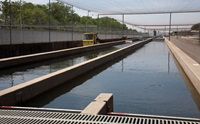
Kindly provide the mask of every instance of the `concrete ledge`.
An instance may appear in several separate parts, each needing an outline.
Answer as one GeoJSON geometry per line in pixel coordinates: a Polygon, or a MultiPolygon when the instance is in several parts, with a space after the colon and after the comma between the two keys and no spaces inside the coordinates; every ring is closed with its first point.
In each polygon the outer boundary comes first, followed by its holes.
{"type": "Polygon", "coordinates": [[[113,112],[113,94],[109,93],[102,93],[93,100],[95,101],[93,101],[80,113],[85,114],[92,114],[96,115],[101,114],[107,114],[109,112],[113,112]]]}
{"type": "Polygon", "coordinates": [[[77,54],[82,52],[86,52],[95,50],[109,47],[122,44],[126,42],[124,41],[118,41],[116,42],[106,43],[94,45],[90,46],[80,47],[73,48],[60,50],[48,52],[41,53],[28,55],[13,57],[2,59],[0,59],[0,69],[3,68],[5,68],[20,65],[24,64],[31,63],[44,60],[60,57],[70,55],[77,54]]]}
{"type": "Polygon", "coordinates": [[[115,51],[99,57],[89,60],[73,66],[66,68],[50,74],[35,79],[4,90],[0,91],[0,106],[13,105],[21,104],[22,103],[44,92],[56,87],[57,86],[77,77],[102,65],[119,57],[127,54],[128,53],[132,52],[132,51],[141,47],[145,44],[151,41],[152,40],[151,38],[140,42],[136,43],[124,48],[115,51]]]}
{"type": "Polygon", "coordinates": [[[198,63],[186,54],[176,46],[170,41],[166,38],[165,39],[166,43],[171,51],[174,55],[177,60],[185,72],[186,74],[189,78],[193,85],[196,89],[199,94],[200,94],[200,64],[198,63]]]}

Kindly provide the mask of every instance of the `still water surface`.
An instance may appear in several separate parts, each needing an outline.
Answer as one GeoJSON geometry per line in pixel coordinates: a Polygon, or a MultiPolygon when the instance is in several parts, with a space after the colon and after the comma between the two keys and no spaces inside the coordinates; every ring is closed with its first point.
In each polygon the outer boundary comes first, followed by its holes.
{"type": "Polygon", "coordinates": [[[92,53],[82,53],[80,54],[67,57],[64,57],[46,61],[41,62],[33,64],[24,65],[17,68],[6,69],[0,70],[0,90],[1,90],[17,85],[33,79],[46,75],[59,70],[88,60],[105,54],[113,51],[117,49],[118,48],[113,47],[111,48],[109,48],[100,50],[92,51],[92,53]]]}
{"type": "Polygon", "coordinates": [[[142,48],[136,51],[132,54],[123,58],[123,59],[114,61],[80,77],[63,85],[28,102],[25,106],[35,106],[47,108],[81,109],[80,110],[85,108],[95,97],[101,93],[113,93],[114,97],[114,112],[124,112],[142,114],[146,114],[163,115],[172,116],[195,117],[200,118],[200,113],[198,107],[198,102],[195,103],[192,96],[198,97],[196,94],[190,93],[171,56],[164,42],[152,42],[147,44],[142,48]]]}

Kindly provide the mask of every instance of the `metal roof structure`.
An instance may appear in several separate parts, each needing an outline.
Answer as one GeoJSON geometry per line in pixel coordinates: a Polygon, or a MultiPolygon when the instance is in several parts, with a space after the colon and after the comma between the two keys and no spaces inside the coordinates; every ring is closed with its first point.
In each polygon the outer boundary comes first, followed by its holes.
{"type": "Polygon", "coordinates": [[[106,15],[111,14],[109,15],[122,14],[151,14],[170,13],[177,13],[200,12],[200,1],[198,0],[83,0],[57,0],[77,7],[82,9],[91,11],[96,12],[100,14],[104,14],[106,15]]]}
{"type": "MultiPolygon", "coordinates": [[[[169,21],[170,16],[172,16],[171,24],[176,26],[181,25],[185,25],[190,24],[192,25],[200,22],[200,0],[83,0],[57,0],[57,1],[65,3],[69,5],[71,5],[80,9],[86,10],[89,12],[94,12],[101,16],[108,16],[115,19],[120,20],[125,23],[131,25],[147,25],[146,30],[151,25],[163,27],[162,25],[166,25],[170,26],[169,21]],[[124,15],[125,15],[124,20],[122,19],[124,15]]],[[[188,27],[182,26],[182,29],[188,29],[188,27]]]]}

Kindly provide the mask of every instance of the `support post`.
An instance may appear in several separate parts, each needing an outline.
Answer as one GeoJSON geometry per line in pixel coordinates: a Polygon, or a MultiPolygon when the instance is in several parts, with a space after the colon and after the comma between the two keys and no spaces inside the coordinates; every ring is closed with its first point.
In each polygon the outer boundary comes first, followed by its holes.
{"type": "Polygon", "coordinates": [[[122,14],[122,24],[123,22],[122,31],[122,35],[124,38],[124,14],[122,14]]]}
{"type": "Polygon", "coordinates": [[[171,27],[171,14],[173,13],[170,13],[170,17],[169,24],[169,39],[170,41],[170,37],[171,27]]]}
{"type": "MultiPolygon", "coordinates": [[[[111,37],[112,38],[111,34],[112,36],[112,20],[110,20],[110,32],[109,33],[111,37]]],[[[112,40],[113,42],[113,39],[112,40]]]]}
{"type": "Polygon", "coordinates": [[[200,44],[200,22],[199,24],[199,46],[200,44]]]}
{"type": "Polygon", "coordinates": [[[10,7],[9,5],[10,12],[9,15],[10,13],[10,45],[12,45],[12,7],[11,3],[12,5],[11,0],[9,0],[10,7]]]}
{"type": "Polygon", "coordinates": [[[50,16],[51,10],[50,12],[51,7],[50,2],[52,1],[49,0],[49,8],[48,13],[49,11],[48,15],[49,13],[49,23],[48,21],[49,29],[49,42],[51,42],[51,34],[50,27],[51,25],[50,20],[50,16]]]}
{"type": "Polygon", "coordinates": [[[97,19],[98,17],[98,20],[97,31],[99,34],[99,22],[100,24],[99,17],[99,13],[97,19]]]}
{"type": "Polygon", "coordinates": [[[88,19],[86,21],[86,32],[88,32],[88,25],[89,13],[90,11],[88,9],[88,16],[87,14],[88,19]]]}
{"type": "MultiPolygon", "coordinates": [[[[74,36],[73,31],[74,31],[73,26],[74,26],[73,21],[71,25],[72,27],[72,42],[73,40],[73,34],[74,36]]],[[[71,6],[72,8],[72,14],[73,12],[73,5],[71,6]]]]}
{"type": "Polygon", "coordinates": [[[132,31],[133,35],[132,33],[133,36],[133,40],[134,38],[134,25],[132,25],[133,29],[133,33],[132,31]]]}
{"type": "MultiPolygon", "coordinates": [[[[22,3],[21,2],[23,1],[20,0],[20,40],[23,41],[22,35],[22,3]]],[[[23,42],[23,43],[24,43],[25,42],[23,42]]]]}
{"type": "Polygon", "coordinates": [[[177,40],[178,38],[178,25],[177,27],[177,40]]]}

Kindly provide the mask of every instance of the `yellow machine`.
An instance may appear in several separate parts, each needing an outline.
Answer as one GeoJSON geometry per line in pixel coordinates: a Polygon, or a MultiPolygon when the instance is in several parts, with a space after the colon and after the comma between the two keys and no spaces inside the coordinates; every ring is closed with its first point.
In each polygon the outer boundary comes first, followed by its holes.
{"type": "Polygon", "coordinates": [[[98,42],[97,39],[98,41],[97,33],[92,32],[90,33],[84,33],[83,36],[83,46],[92,45],[97,43],[98,42]]]}

